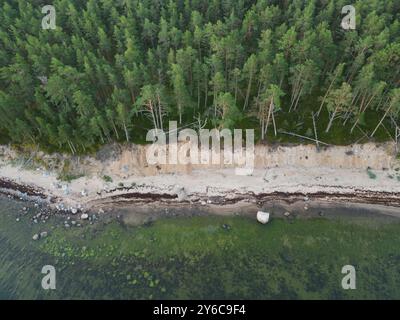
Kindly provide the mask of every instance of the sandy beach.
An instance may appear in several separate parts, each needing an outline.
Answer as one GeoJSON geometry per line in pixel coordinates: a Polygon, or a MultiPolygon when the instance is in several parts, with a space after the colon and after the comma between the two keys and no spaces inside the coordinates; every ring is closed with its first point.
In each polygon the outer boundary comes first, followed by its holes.
{"type": "Polygon", "coordinates": [[[271,200],[280,200],[291,203],[301,200],[316,200],[328,202],[365,203],[400,207],[400,178],[392,144],[377,145],[369,144],[344,147],[334,147],[318,150],[312,145],[303,146],[275,147],[257,146],[256,151],[255,170],[251,176],[237,176],[233,167],[171,166],[148,166],[144,158],[145,147],[134,146],[129,148],[109,149],[106,157],[100,153],[93,157],[71,159],[64,155],[46,155],[42,153],[32,154],[43,162],[28,165],[18,163],[19,153],[3,145],[0,159],[0,189],[2,193],[18,196],[24,196],[48,203],[58,209],[83,211],[105,207],[110,207],[117,202],[149,203],[160,202],[177,204],[184,203],[206,206],[238,205],[238,203],[260,203],[271,200]],[[74,163],[70,170],[74,173],[84,172],[81,177],[68,182],[59,180],[60,167],[51,169],[48,164],[53,163],[55,158],[74,163]]]}

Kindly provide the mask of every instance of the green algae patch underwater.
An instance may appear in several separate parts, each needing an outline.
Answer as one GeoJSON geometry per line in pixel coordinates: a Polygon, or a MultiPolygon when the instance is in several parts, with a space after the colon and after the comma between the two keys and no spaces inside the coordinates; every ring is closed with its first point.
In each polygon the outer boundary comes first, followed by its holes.
{"type": "Polygon", "coordinates": [[[344,218],[331,219],[321,218],[288,220],[284,219],[273,219],[268,225],[260,225],[253,218],[237,216],[204,216],[161,218],[143,226],[129,227],[114,218],[91,225],[66,229],[54,217],[46,226],[50,231],[48,237],[35,242],[31,238],[32,234],[44,226],[29,225],[27,220],[15,222],[15,212],[21,204],[11,200],[2,200],[0,216],[0,293],[0,298],[32,298],[49,299],[60,298],[95,299],[211,299],[215,298],[238,299],[383,299],[400,298],[400,223],[382,223],[361,217],[348,219],[344,218]],[[46,291],[41,288],[41,267],[48,264],[55,266],[57,273],[57,290],[46,291]],[[343,290],[341,286],[341,268],[349,263],[357,269],[357,290],[343,290]]]}

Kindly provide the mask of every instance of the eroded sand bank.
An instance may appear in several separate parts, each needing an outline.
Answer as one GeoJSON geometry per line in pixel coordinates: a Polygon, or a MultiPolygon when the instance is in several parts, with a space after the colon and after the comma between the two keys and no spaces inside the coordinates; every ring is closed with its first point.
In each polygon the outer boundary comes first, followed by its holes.
{"type": "Polygon", "coordinates": [[[47,155],[40,152],[31,152],[28,159],[20,161],[21,155],[8,147],[1,147],[0,160],[0,192],[11,193],[15,190],[48,202],[55,206],[61,205],[65,208],[80,208],[84,210],[105,206],[111,206],[116,202],[124,201],[142,203],[164,202],[198,204],[204,206],[237,204],[242,202],[259,203],[264,201],[281,199],[289,203],[306,197],[312,200],[354,202],[400,206],[400,166],[396,158],[394,144],[370,144],[328,147],[319,150],[313,145],[285,146],[255,146],[255,168],[253,174],[248,176],[238,176],[231,165],[149,165],[146,160],[146,146],[108,146],[93,156],[81,157],[73,157],[59,154],[47,155]],[[58,178],[67,165],[70,173],[83,176],[70,182],[62,182],[58,178]]]}

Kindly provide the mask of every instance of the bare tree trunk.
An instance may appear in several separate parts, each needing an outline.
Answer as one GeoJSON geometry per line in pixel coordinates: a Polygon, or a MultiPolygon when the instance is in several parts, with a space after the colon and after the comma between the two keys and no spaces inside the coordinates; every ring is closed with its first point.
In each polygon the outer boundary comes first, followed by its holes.
{"type": "Polygon", "coordinates": [[[299,102],[299,100],[301,97],[303,90],[303,88],[302,88],[298,95],[295,105],[294,104],[294,109],[292,110],[296,110],[299,102]]]}
{"type": "Polygon", "coordinates": [[[153,106],[151,102],[149,104],[149,108],[152,116],[154,128],[157,129],[159,128],[157,118],[155,114],[153,106]]]}
{"type": "Polygon", "coordinates": [[[163,125],[162,112],[162,108],[159,94],[157,97],[158,101],[158,113],[160,114],[158,114],[160,121],[160,127],[163,131],[163,125]]]}
{"type": "Polygon", "coordinates": [[[111,120],[112,125],[117,138],[119,141],[119,136],[118,131],[113,120],[111,120]]]}
{"type": "Polygon", "coordinates": [[[125,122],[123,122],[123,125],[126,137],[127,142],[129,142],[129,135],[125,122]]]}
{"type": "Polygon", "coordinates": [[[316,143],[317,149],[319,149],[319,143],[318,139],[317,130],[315,119],[314,112],[312,112],[312,116],[313,124],[314,132],[316,143]]]}
{"type": "Polygon", "coordinates": [[[325,103],[327,97],[336,79],[338,75],[338,73],[336,73],[334,78],[331,82],[325,95],[322,101],[319,109],[317,113],[317,117],[319,117],[320,113],[322,110],[323,106],[325,103]]]}
{"type": "Polygon", "coordinates": [[[337,106],[334,111],[331,117],[328,125],[325,131],[327,133],[328,133],[332,125],[338,109],[338,106],[337,106]]]}
{"type": "Polygon", "coordinates": [[[265,127],[265,122],[264,118],[262,118],[261,123],[261,131],[262,139],[263,141],[265,137],[265,133],[264,129],[265,127]]]}
{"type": "Polygon", "coordinates": [[[265,132],[267,135],[267,132],[269,124],[271,113],[272,110],[274,105],[273,104],[273,99],[272,97],[269,107],[268,114],[266,123],[265,132]]]}
{"type": "Polygon", "coordinates": [[[386,111],[384,115],[373,132],[372,132],[371,136],[372,138],[378,129],[382,124],[384,120],[388,114],[392,107],[392,105],[390,105],[388,109],[386,111]]]}
{"type": "Polygon", "coordinates": [[[272,113],[272,119],[274,130],[274,135],[277,136],[277,130],[275,121],[274,112],[273,110],[272,113]]]}

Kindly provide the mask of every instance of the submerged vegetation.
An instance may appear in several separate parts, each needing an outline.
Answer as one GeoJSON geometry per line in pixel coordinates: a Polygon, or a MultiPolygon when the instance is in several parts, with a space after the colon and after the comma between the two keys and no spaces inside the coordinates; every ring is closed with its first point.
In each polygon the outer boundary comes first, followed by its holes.
{"type": "Polygon", "coordinates": [[[139,0],[116,1],[110,0],[53,0],[57,18],[55,30],[43,30],[41,8],[47,1],[3,0],[0,16],[0,130],[1,142],[35,145],[48,150],[60,150],[75,153],[88,152],[111,141],[144,142],[147,130],[155,127],[162,128],[171,120],[179,120],[181,127],[200,127],[255,128],[258,139],[272,141],[287,141],[295,138],[283,133],[290,132],[309,137],[316,135],[323,142],[341,144],[373,138],[384,140],[392,138],[398,122],[400,106],[400,40],[400,2],[396,0],[354,0],[357,21],[356,30],[343,30],[340,25],[342,7],[348,4],[345,0],[301,0],[297,1],[255,0],[228,1],[216,0],[169,1],[139,0]]]}
{"type": "Polygon", "coordinates": [[[253,219],[235,216],[231,217],[205,216],[173,218],[164,218],[142,226],[131,227],[114,220],[102,220],[96,224],[66,229],[53,218],[45,225],[30,225],[28,217],[22,217],[19,222],[15,222],[15,214],[24,204],[1,199],[0,212],[0,298],[94,298],[167,299],[173,298],[202,299],[224,298],[233,299],[290,299],[320,298],[341,299],[391,299],[400,297],[400,257],[398,249],[400,242],[400,223],[389,217],[349,217],[330,220],[325,218],[303,219],[274,219],[266,226],[260,225],[253,219]],[[54,265],[57,271],[57,290],[45,291],[40,286],[42,265],[54,265]],[[357,290],[342,290],[341,281],[344,276],[341,272],[343,265],[353,265],[357,272],[357,290]],[[43,231],[43,227],[50,231],[48,237],[35,242],[31,240],[32,232],[43,231]]]}

